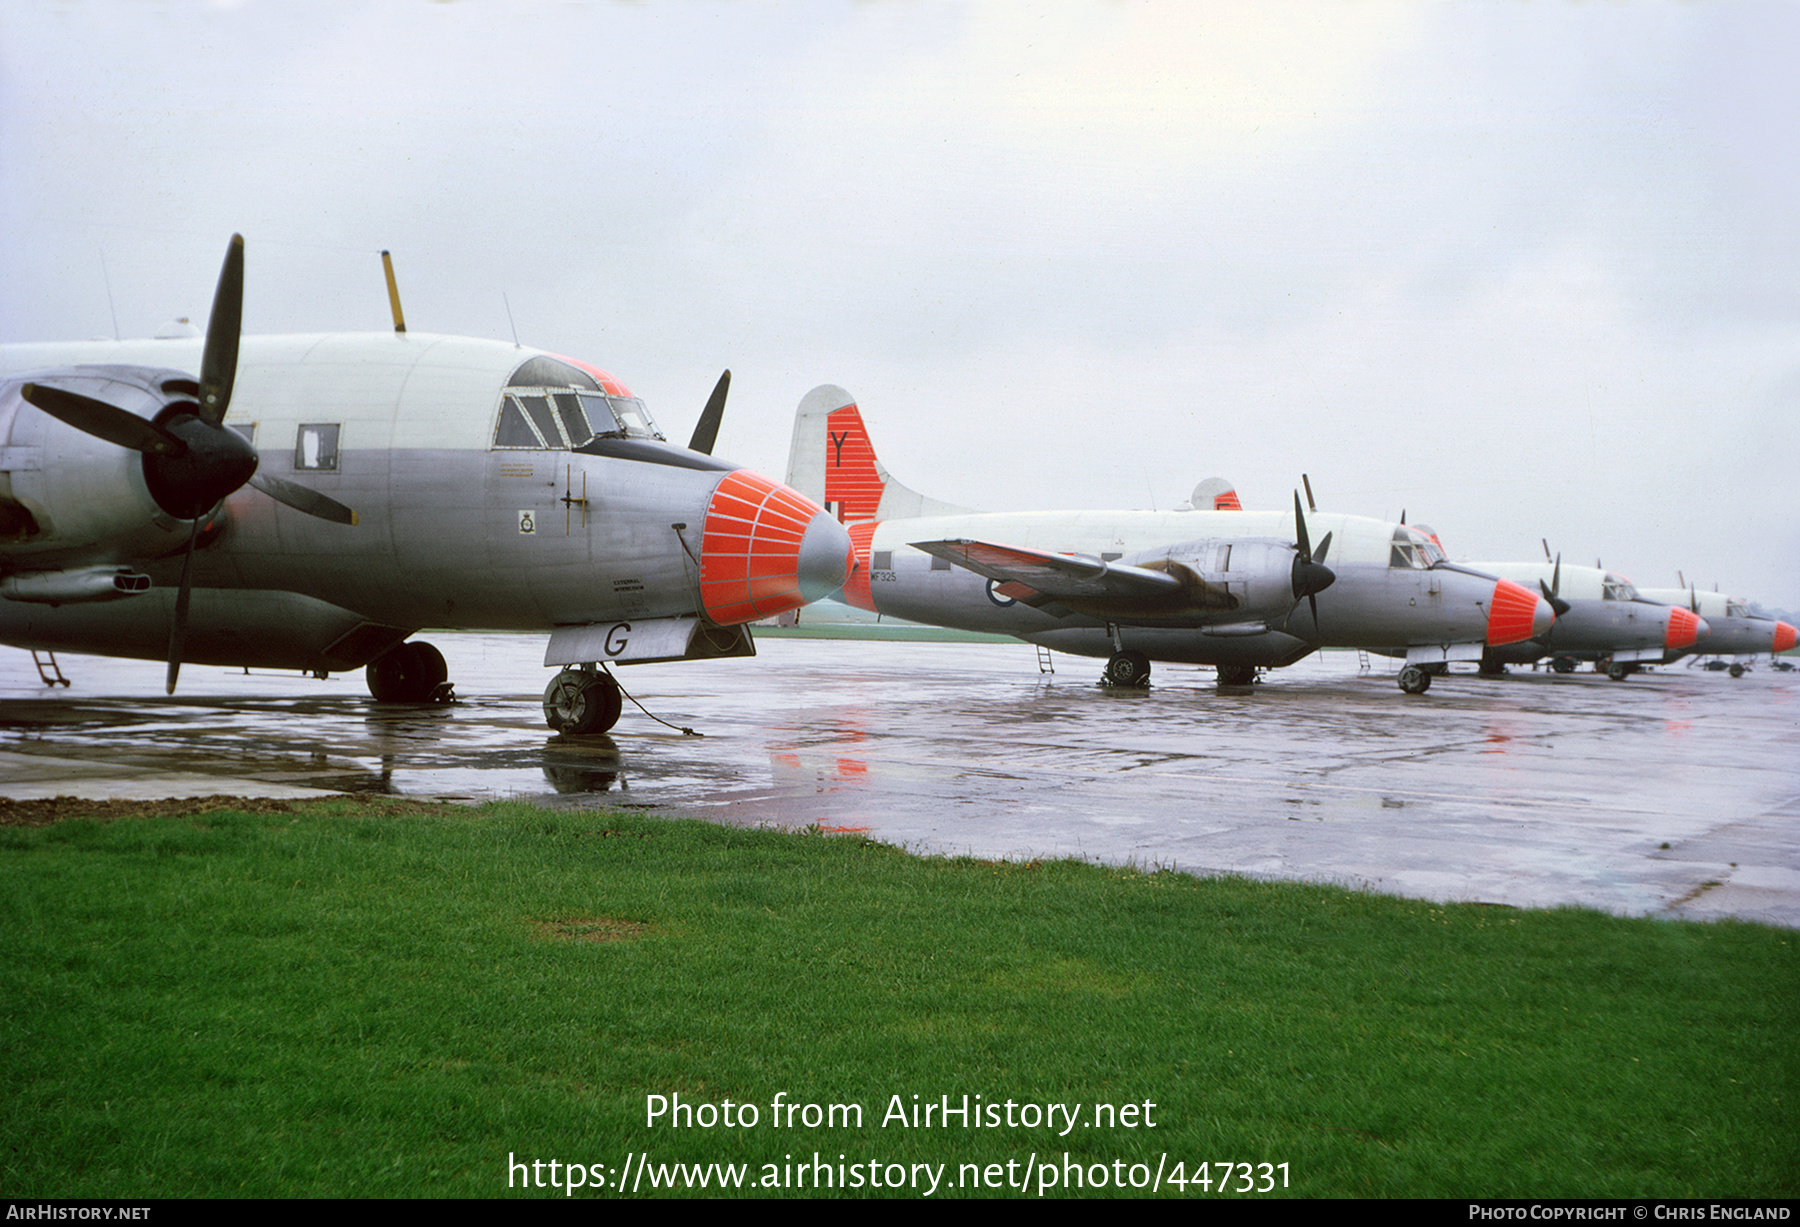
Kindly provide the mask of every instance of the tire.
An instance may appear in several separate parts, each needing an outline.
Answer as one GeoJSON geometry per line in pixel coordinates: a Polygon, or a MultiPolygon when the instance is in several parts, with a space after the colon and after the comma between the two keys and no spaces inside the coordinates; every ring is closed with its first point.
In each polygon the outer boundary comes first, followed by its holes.
{"type": "Polygon", "coordinates": [[[1403,692],[1410,694],[1423,694],[1429,689],[1431,681],[1431,672],[1417,665],[1408,665],[1402,669],[1399,675],[1399,684],[1403,692]]]}
{"type": "Polygon", "coordinates": [[[369,664],[364,672],[368,688],[377,702],[392,703],[421,703],[427,701],[448,676],[447,665],[442,655],[433,645],[423,642],[408,642],[399,645],[369,664]]]}
{"type": "Polygon", "coordinates": [[[1576,668],[1576,662],[1572,659],[1565,657],[1556,657],[1551,660],[1551,667],[1557,674],[1566,674],[1573,673],[1576,668]]]}
{"type": "Polygon", "coordinates": [[[1612,662],[1607,665],[1606,674],[1612,681],[1623,681],[1630,676],[1631,670],[1622,662],[1612,662]]]}
{"type": "Polygon", "coordinates": [[[1222,665],[1217,668],[1219,686],[1250,686],[1256,681],[1256,668],[1252,665],[1222,665]]]}
{"type": "Polygon", "coordinates": [[[553,731],[566,734],[605,733],[616,724],[622,709],[622,696],[616,681],[608,674],[564,670],[546,688],[543,703],[546,722],[553,731]]]}
{"type": "Polygon", "coordinates": [[[1729,668],[1729,675],[1734,678],[1739,678],[1743,676],[1745,669],[1743,665],[1738,663],[1732,663],[1729,668]]]}
{"type": "Polygon", "coordinates": [[[1127,688],[1147,685],[1151,671],[1150,661],[1145,654],[1135,651],[1118,652],[1110,658],[1105,668],[1104,679],[1107,684],[1116,687],[1127,688]]]}

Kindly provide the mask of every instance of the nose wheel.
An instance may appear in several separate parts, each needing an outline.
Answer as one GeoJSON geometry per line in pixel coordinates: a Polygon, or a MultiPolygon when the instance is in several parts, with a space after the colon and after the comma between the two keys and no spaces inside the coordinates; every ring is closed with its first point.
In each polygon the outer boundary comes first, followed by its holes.
{"type": "Polygon", "coordinates": [[[618,684],[608,673],[590,669],[565,669],[555,677],[545,691],[543,704],[546,723],[557,733],[578,734],[606,732],[616,724],[622,709],[622,697],[618,684]]]}

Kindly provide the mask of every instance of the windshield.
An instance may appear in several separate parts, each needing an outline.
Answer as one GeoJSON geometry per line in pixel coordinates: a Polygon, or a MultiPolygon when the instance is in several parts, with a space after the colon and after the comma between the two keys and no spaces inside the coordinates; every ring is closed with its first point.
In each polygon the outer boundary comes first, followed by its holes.
{"type": "Polygon", "coordinates": [[[617,387],[617,392],[609,392],[588,372],[570,364],[541,355],[529,360],[514,373],[499,401],[492,446],[496,449],[568,450],[580,447],[599,437],[663,440],[642,400],[617,387]]]}
{"type": "Polygon", "coordinates": [[[1403,525],[1397,525],[1393,534],[1390,550],[1390,567],[1425,569],[1446,561],[1445,552],[1428,536],[1419,530],[1403,525]]]}

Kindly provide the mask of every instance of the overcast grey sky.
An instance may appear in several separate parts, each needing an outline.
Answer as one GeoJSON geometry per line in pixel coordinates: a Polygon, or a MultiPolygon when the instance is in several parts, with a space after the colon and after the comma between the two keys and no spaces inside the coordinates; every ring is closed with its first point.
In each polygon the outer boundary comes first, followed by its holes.
{"type": "Polygon", "coordinates": [[[683,441],[721,367],[735,373],[720,453],[781,476],[794,405],[816,383],[840,382],[858,396],[884,462],[921,492],[986,510],[1173,506],[1210,473],[1232,477],[1248,506],[1283,507],[1306,470],[1325,508],[1428,521],[1457,558],[1538,558],[1540,542],[1656,586],[1686,575],[1775,606],[1800,609],[1800,7],[1792,4],[1144,4],[389,2],[136,3],[0,0],[0,341],[83,338],[146,334],[174,315],[204,316],[227,236],[246,234],[248,332],[386,329],[378,250],[393,249],[411,329],[509,338],[508,300],[520,339],[609,368],[645,397],[668,435],[683,441]]]}

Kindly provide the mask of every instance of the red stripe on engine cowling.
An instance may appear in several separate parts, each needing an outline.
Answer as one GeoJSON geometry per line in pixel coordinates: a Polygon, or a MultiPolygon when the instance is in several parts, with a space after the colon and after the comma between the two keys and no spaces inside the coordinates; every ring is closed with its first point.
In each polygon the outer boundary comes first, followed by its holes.
{"type": "Polygon", "coordinates": [[[701,601],[707,616],[720,625],[735,625],[795,609],[807,603],[799,584],[799,559],[804,530],[796,531],[795,524],[805,525],[824,510],[789,488],[747,469],[738,469],[723,477],[709,502],[701,549],[701,601]]]}
{"type": "Polygon", "coordinates": [[[1699,618],[1688,610],[1672,606],[1665,634],[1665,647],[1669,649],[1678,649],[1692,646],[1698,639],[1699,618]]]}
{"type": "Polygon", "coordinates": [[[1504,579],[1498,579],[1492,595],[1487,623],[1487,643],[1491,646],[1501,646],[1525,641],[1532,638],[1534,617],[1540,599],[1538,595],[1518,584],[1504,579]]]}

